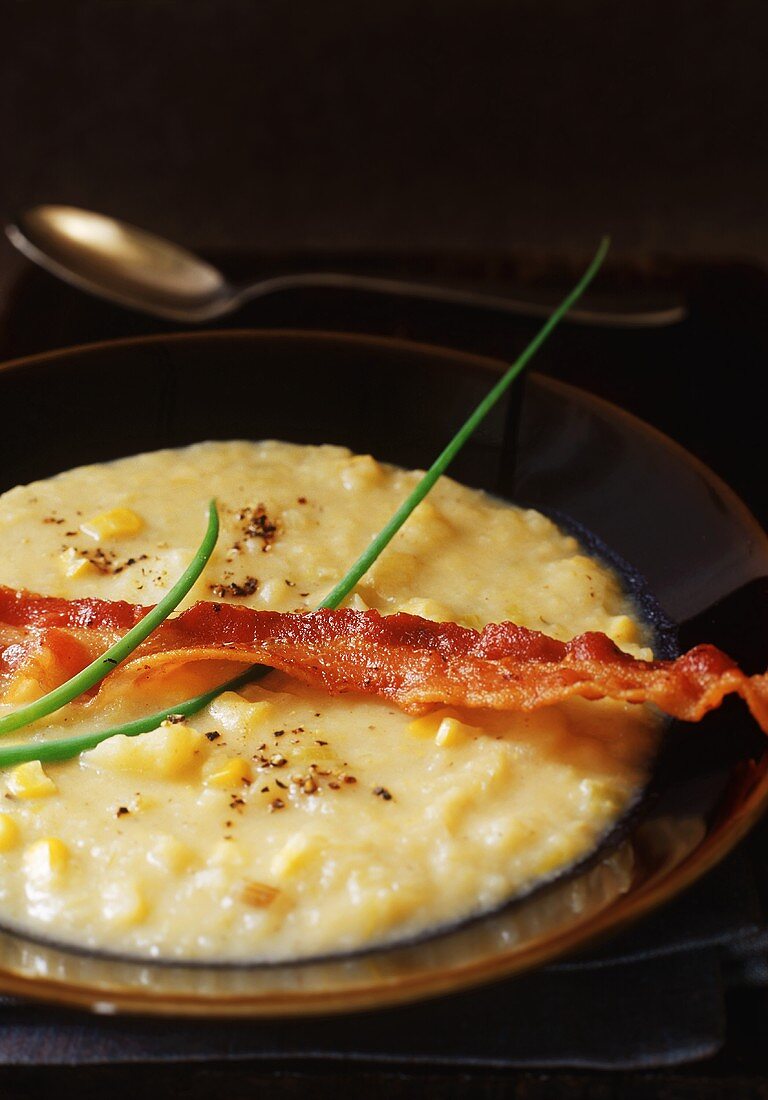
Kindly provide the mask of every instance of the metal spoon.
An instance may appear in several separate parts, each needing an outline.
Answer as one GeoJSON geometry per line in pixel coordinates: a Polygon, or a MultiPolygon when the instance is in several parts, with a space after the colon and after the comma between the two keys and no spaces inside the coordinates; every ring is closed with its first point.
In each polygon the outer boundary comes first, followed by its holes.
{"type": "MultiPolygon", "coordinates": [[[[287,290],[320,287],[387,294],[480,308],[533,317],[547,316],[552,311],[548,304],[411,281],[331,272],[309,272],[266,278],[245,286],[231,285],[217,268],[176,244],[124,222],[94,212],[63,205],[39,205],[24,212],[5,229],[9,239],[24,255],[64,281],[92,294],[133,309],[178,322],[198,324],[217,319],[240,308],[248,300],[287,290]]],[[[631,312],[581,309],[572,310],[566,319],[572,322],[613,327],[653,327],[671,324],[685,318],[685,307],[671,301],[662,308],[640,309],[631,312]]]]}

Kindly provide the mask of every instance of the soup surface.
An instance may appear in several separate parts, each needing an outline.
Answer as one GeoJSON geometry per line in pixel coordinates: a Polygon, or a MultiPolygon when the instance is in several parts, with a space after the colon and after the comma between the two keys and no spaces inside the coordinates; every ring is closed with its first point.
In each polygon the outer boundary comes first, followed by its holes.
{"type": "MultiPolygon", "coordinates": [[[[154,958],[284,960],[343,952],[414,937],[491,909],[562,872],[591,853],[642,791],[659,736],[659,719],[649,707],[577,700],[528,715],[442,709],[416,720],[384,702],[351,695],[334,698],[274,672],[261,682],[222,696],[193,718],[132,739],[117,737],[69,762],[0,773],[0,923],[77,945],[154,958]]],[[[204,531],[207,499],[217,497],[223,522],[218,547],[187,602],[205,598],[285,611],[310,609],[322,600],[420,477],[342,448],[234,441],[205,443],[73,470],[0,496],[0,583],[50,595],[156,602],[188,564],[204,531]]],[[[649,657],[648,632],[614,574],[542,515],[506,504],[443,478],[346,603],[476,626],[508,619],[564,640],[586,630],[604,631],[629,653],[649,657]]],[[[190,665],[148,688],[127,690],[85,718],[76,703],[13,740],[84,732],[152,712],[233,675],[233,666],[190,665]]]]}

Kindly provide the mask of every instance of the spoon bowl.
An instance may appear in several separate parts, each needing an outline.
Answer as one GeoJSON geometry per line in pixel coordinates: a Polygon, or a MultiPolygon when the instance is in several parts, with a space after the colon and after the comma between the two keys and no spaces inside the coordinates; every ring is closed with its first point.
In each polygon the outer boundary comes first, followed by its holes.
{"type": "Polygon", "coordinates": [[[42,205],[25,211],[6,231],[11,242],[26,256],[53,274],[86,291],[124,306],[178,321],[204,321],[229,311],[233,293],[221,272],[194,254],[163,238],[119,220],[93,212],[63,205],[42,205]]]}

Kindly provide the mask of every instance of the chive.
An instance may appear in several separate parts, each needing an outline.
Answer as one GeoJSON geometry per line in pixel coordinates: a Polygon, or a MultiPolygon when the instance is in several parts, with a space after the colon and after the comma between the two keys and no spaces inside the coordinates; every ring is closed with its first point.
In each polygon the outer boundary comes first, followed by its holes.
{"type": "MultiPolygon", "coordinates": [[[[340,581],[320,603],[319,608],[337,608],[372,565],[427,494],[483,420],[520,374],[565,314],[579,298],[600,269],[610,245],[609,237],[603,237],[592,261],[576,285],[550,316],[519,357],[507,370],[450,441],[412,492],[340,581]]],[[[156,729],[171,714],[189,717],[227,690],[235,690],[271,671],[268,666],[256,664],[237,676],[200,695],[143,718],[102,731],[46,743],[19,745],[0,748],[0,767],[36,760],[44,761],[63,761],[93,748],[101,742],[117,735],[134,736],[156,729]]]]}
{"type": "Polygon", "coordinates": [[[133,737],[154,730],[171,715],[191,716],[211,702],[226,690],[235,690],[273,670],[264,665],[254,665],[235,677],[201,694],[172,707],[107,730],[50,741],[7,746],[0,748],[0,768],[36,760],[43,762],[56,762],[69,759],[93,748],[105,740],[118,735],[133,737]]]}
{"type": "Polygon", "coordinates": [[[208,526],[203,540],[189,565],[175,584],[159,603],[114,645],[70,679],[42,697],[16,710],[0,719],[0,735],[19,729],[52,713],[70,702],[99,682],[136,649],[168,616],[188,593],[201,574],[210,557],[218,538],[219,524],[216,502],[212,500],[209,505],[208,526]]]}
{"type": "Polygon", "coordinates": [[[435,461],[416,487],[342,579],[319,606],[329,608],[337,607],[377,559],[417,506],[425,497],[483,420],[509,388],[568,310],[582,294],[601,266],[610,244],[609,237],[603,237],[593,261],[576,286],[550,316],[520,356],[507,370],[462,426],[435,461]]]}

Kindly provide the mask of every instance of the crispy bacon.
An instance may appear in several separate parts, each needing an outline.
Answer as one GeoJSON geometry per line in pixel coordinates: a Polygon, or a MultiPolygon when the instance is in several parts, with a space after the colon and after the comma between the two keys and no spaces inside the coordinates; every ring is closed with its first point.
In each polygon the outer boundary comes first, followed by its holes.
{"type": "MultiPolygon", "coordinates": [[[[729,657],[711,645],[700,645],[675,660],[646,662],[624,653],[602,633],[587,633],[565,643],[508,622],[489,626],[479,632],[451,623],[437,623],[404,613],[384,617],[373,611],[325,610],[301,614],[286,614],[202,601],[161,626],[109,679],[110,684],[193,661],[224,660],[239,664],[262,662],[331,693],[358,692],[379,696],[417,714],[435,704],[528,711],[576,697],[654,704],[673,717],[696,722],[733,692],[741,696],[764,731],[768,733],[768,674],[747,677],[729,657]]],[[[45,691],[116,640],[150,609],[124,603],[87,599],[68,601],[0,588],[0,696],[12,701],[18,683],[32,676],[45,691]]]]}

